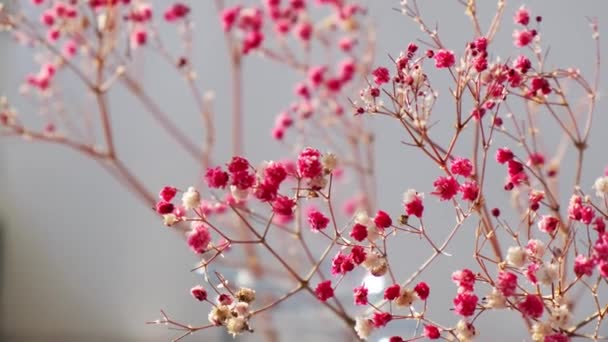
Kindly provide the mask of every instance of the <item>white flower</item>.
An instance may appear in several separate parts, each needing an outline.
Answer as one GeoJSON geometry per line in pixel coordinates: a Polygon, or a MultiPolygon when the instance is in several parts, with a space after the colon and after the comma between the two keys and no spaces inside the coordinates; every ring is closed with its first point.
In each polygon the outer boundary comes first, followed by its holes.
{"type": "Polygon", "coordinates": [[[486,296],[487,300],[487,305],[489,308],[498,309],[505,308],[506,306],[506,300],[503,294],[499,292],[495,287],[492,292],[486,296]]]}
{"type": "Polygon", "coordinates": [[[189,187],[187,191],[182,195],[182,202],[183,206],[187,209],[192,209],[197,208],[200,204],[200,193],[193,187],[189,187]]]}
{"type": "Polygon", "coordinates": [[[220,305],[218,306],[214,306],[208,316],[208,320],[213,324],[218,325],[223,325],[227,318],[231,316],[230,310],[228,306],[224,305],[220,305]]]}
{"type": "Polygon", "coordinates": [[[414,189],[408,189],[403,195],[403,203],[405,204],[410,203],[418,198],[421,199],[425,196],[421,193],[416,193],[418,192],[414,189]]]}
{"type": "Polygon", "coordinates": [[[551,310],[551,324],[558,328],[566,328],[566,325],[569,323],[571,316],[570,312],[567,305],[561,305],[558,307],[556,307],[551,310]]]}
{"type": "Polygon", "coordinates": [[[367,318],[359,317],[356,318],[356,323],[354,328],[357,334],[361,339],[366,340],[369,336],[373,330],[373,326],[371,321],[367,318]]]}
{"type": "Polygon", "coordinates": [[[595,182],[593,186],[593,187],[596,191],[596,195],[599,197],[604,197],[607,193],[608,195],[608,176],[602,176],[604,177],[599,177],[595,182]]]}
{"type": "Polygon", "coordinates": [[[558,268],[557,264],[547,263],[542,264],[536,272],[537,279],[540,283],[545,285],[549,285],[553,283],[557,279],[558,275],[558,268]]]}
{"type": "Polygon", "coordinates": [[[522,248],[518,246],[512,246],[508,248],[506,259],[509,264],[515,267],[521,267],[524,265],[526,258],[526,253],[523,248],[522,248]]]}
{"type": "Polygon", "coordinates": [[[163,220],[165,225],[167,226],[171,226],[177,222],[178,220],[177,216],[176,215],[171,213],[172,214],[167,214],[163,215],[163,220]]]}
{"type": "Polygon", "coordinates": [[[338,160],[335,154],[331,153],[325,153],[327,154],[323,155],[321,161],[324,168],[330,172],[332,172],[337,166],[338,160]]]}
{"type": "Polygon", "coordinates": [[[237,302],[234,306],[234,312],[237,313],[238,316],[247,317],[249,316],[250,312],[249,308],[249,304],[246,302],[237,302]]]}
{"type": "Polygon", "coordinates": [[[539,342],[544,341],[545,336],[549,334],[551,334],[552,330],[549,324],[547,323],[539,322],[541,323],[537,323],[533,324],[531,331],[531,336],[533,341],[535,342],[539,342]]]}
{"type": "Polygon", "coordinates": [[[538,259],[541,259],[544,254],[546,249],[545,244],[541,241],[536,239],[532,239],[528,241],[526,249],[528,256],[538,259]]]}
{"type": "Polygon", "coordinates": [[[233,185],[231,185],[230,188],[232,197],[237,201],[239,202],[243,201],[247,198],[249,191],[247,190],[242,190],[237,187],[233,185]]]}
{"type": "Polygon", "coordinates": [[[245,318],[240,316],[236,316],[238,317],[233,317],[227,320],[226,326],[228,333],[232,335],[234,337],[239,334],[246,330],[247,330],[247,322],[245,318]]]}
{"type": "Polygon", "coordinates": [[[460,320],[457,324],[456,329],[456,333],[457,337],[460,342],[465,342],[472,341],[476,334],[476,330],[474,326],[470,323],[469,323],[464,320],[460,320]]]}

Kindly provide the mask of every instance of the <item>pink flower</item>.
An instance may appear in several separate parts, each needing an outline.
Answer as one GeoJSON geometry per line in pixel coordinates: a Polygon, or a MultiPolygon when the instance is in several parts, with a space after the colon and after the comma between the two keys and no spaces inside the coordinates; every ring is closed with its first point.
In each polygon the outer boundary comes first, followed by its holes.
{"type": "Polygon", "coordinates": [[[598,269],[601,276],[605,278],[608,278],[608,261],[604,260],[601,260],[598,265],[598,269]]]}
{"type": "Polygon", "coordinates": [[[461,185],[459,190],[461,191],[463,200],[474,201],[477,199],[479,192],[479,187],[476,181],[469,181],[461,185]]]}
{"type": "Polygon", "coordinates": [[[361,285],[361,286],[355,288],[354,291],[354,303],[357,305],[367,305],[368,300],[367,298],[368,294],[368,290],[365,286],[361,285]]]}
{"type": "Polygon", "coordinates": [[[508,148],[504,147],[506,148],[501,148],[497,150],[496,157],[497,162],[501,164],[503,164],[513,159],[514,155],[512,151],[508,148]]]}
{"type": "Polygon", "coordinates": [[[414,290],[418,296],[421,300],[426,300],[428,297],[430,293],[430,289],[428,285],[424,282],[419,282],[414,288],[414,290]]]}
{"type": "Polygon", "coordinates": [[[459,291],[471,291],[474,289],[474,285],[476,280],[476,276],[471,270],[467,269],[464,269],[456,271],[452,274],[452,279],[455,284],[460,288],[459,291]]]}
{"type": "Polygon", "coordinates": [[[390,81],[390,74],[388,69],[384,67],[378,67],[371,73],[374,77],[374,81],[377,85],[381,85],[390,81]]]}
{"type": "Polygon", "coordinates": [[[505,271],[500,271],[497,278],[496,288],[506,297],[514,295],[517,288],[517,275],[511,272],[505,271]]]}
{"type": "Polygon", "coordinates": [[[334,291],[332,287],[331,280],[327,280],[318,284],[315,290],[316,295],[319,300],[324,302],[333,297],[334,295],[334,291]]]}
{"type": "Polygon", "coordinates": [[[192,296],[199,301],[203,301],[207,299],[207,292],[202,286],[198,285],[197,285],[190,290],[192,296]]]}
{"type": "Polygon", "coordinates": [[[299,174],[303,177],[308,178],[314,178],[322,174],[323,168],[321,162],[321,154],[318,150],[308,147],[307,146],[300,154],[297,161],[298,169],[299,174]]]}
{"type": "Polygon", "coordinates": [[[221,19],[224,31],[227,32],[231,30],[235,23],[239,13],[241,9],[241,7],[237,5],[238,6],[229,7],[223,10],[221,14],[221,19]]]}
{"type": "Polygon", "coordinates": [[[530,16],[529,10],[527,9],[523,6],[521,6],[517,11],[514,16],[514,23],[523,25],[525,26],[529,24],[530,16]]]}
{"type": "Polygon", "coordinates": [[[583,275],[590,276],[592,275],[595,264],[594,260],[590,258],[588,258],[581,254],[580,254],[576,256],[574,263],[574,272],[578,277],[582,277],[583,275]]]}
{"type": "Polygon", "coordinates": [[[520,72],[524,74],[528,72],[532,67],[532,64],[530,60],[526,57],[522,55],[521,55],[514,61],[513,66],[514,68],[519,69],[520,72]]]}
{"type": "Polygon", "coordinates": [[[467,317],[473,315],[475,311],[478,301],[478,297],[474,293],[466,291],[460,293],[455,297],[453,301],[455,312],[459,315],[467,317]]]}
{"type": "Polygon", "coordinates": [[[542,316],[544,309],[543,303],[541,298],[537,295],[527,294],[523,301],[518,304],[518,309],[526,316],[538,319],[542,316]]]}
{"type": "Polygon", "coordinates": [[[157,213],[162,214],[160,215],[168,214],[172,213],[175,207],[174,206],[172,203],[162,200],[156,204],[156,209],[157,213]]]}
{"type": "Polygon", "coordinates": [[[287,172],[285,167],[282,163],[278,162],[271,162],[264,168],[264,179],[278,188],[282,182],[287,178],[287,172]]]}
{"type": "Polygon", "coordinates": [[[513,34],[514,44],[517,47],[524,47],[531,43],[535,35],[533,30],[525,30],[521,31],[517,30],[514,30],[513,34]]]}
{"type": "Polygon", "coordinates": [[[539,220],[538,225],[539,230],[546,233],[553,234],[555,230],[556,230],[559,223],[558,219],[552,216],[548,215],[543,215],[541,219],[539,220]]]}
{"type": "Polygon", "coordinates": [[[372,318],[373,326],[377,328],[383,327],[387,325],[392,319],[392,314],[388,312],[375,312],[372,318]]]}
{"type": "Polygon", "coordinates": [[[424,328],[423,335],[429,339],[432,340],[439,339],[440,337],[440,333],[439,329],[435,326],[431,325],[425,325],[424,328]]]}
{"type": "Polygon", "coordinates": [[[309,211],[307,219],[313,231],[318,231],[326,228],[329,223],[329,219],[319,211],[313,209],[313,210],[309,211]]]}
{"type": "Polygon", "coordinates": [[[401,288],[399,284],[393,284],[385,289],[384,295],[384,299],[391,301],[392,300],[396,299],[400,294],[400,290],[401,288]]]}
{"type": "Polygon", "coordinates": [[[406,215],[411,216],[422,217],[423,212],[424,208],[422,201],[422,195],[418,194],[415,190],[411,189],[404,194],[404,204],[406,215]]]}
{"type": "Polygon", "coordinates": [[[219,166],[214,168],[208,168],[205,174],[205,178],[207,185],[211,188],[225,188],[229,180],[229,176],[227,172],[223,171],[219,166]]]}
{"type": "Polygon", "coordinates": [[[379,210],[376,215],[374,219],[374,222],[378,228],[382,229],[386,229],[392,225],[392,220],[389,215],[385,212],[381,210],[379,210]]]}
{"type": "Polygon", "coordinates": [[[355,240],[360,242],[364,240],[368,236],[367,227],[361,224],[357,223],[353,227],[349,235],[355,240]]]}
{"type": "Polygon", "coordinates": [[[438,68],[447,68],[452,67],[455,63],[455,57],[453,51],[449,51],[444,49],[440,49],[434,54],[435,62],[435,66],[438,68]]]}
{"type": "Polygon", "coordinates": [[[173,22],[181,19],[185,17],[189,14],[190,10],[190,9],[187,5],[178,2],[174,4],[170,7],[164,12],[164,19],[168,22],[173,22]]]}
{"type": "Polygon", "coordinates": [[[450,200],[457,194],[459,187],[458,182],[451,176],[446,177],[442,176],[437,179],[433,184],[435,188],[435,190],[432,194],[439,196],[441,201],[450,200]]]}
{"type": "Polygon", "coordinates": [[[172,200],[175,196],[177,192],[177,189],[173,187],[167,186],[166,186],[162,188],[159,194],[159,198],[167,202],[172,200]]]}
{"type": "Polygon", "coordinates": [[[296,204],[294,200],[286,196],[280,195],[278,195],[274,201],[272,203],[272,208],[274,213],[281,215],[290,216],[293,212],[293,208],[296,204]]]}
{"type": "Polygon", "coordinates": [[[553,333],[555,334],[548,335],[544,338],[543,342],[568,342],[571,340],[568,336],[561,333],[553,333]]]}
{"type": "Polygon", "coordinates": [[[235,157],[232,157],[231,161],[228,165],[228,170],[231,174],[232,173],[243,171],[247,171],[249,168],[249,164],[248,160],[242,157],[238,156],[233,156],[235,157]]]}
{"type": "Polygon", "coordinates": [[[473,168],[473,166],[470,160],[466,158],[457,157],[451,162],[451,166],[450,169],[452,173],[463,176],[464,177],[468,177],[472,174],[473,168]]]}
{"type": "Polygon", "coordinates": [[[358,245],[352,247],[350,255],[351,260],[358,265],[364,262],[366,258],[366,253],[363,247],[358,245]]]}
{"type": "Polygon", "coordinates": [[[198,254],[205,252],[211,240],[211,236],[208,229],[205,225],[201,224],[193,229],[187,236],[187,243],[194,252],[198,254]]]}

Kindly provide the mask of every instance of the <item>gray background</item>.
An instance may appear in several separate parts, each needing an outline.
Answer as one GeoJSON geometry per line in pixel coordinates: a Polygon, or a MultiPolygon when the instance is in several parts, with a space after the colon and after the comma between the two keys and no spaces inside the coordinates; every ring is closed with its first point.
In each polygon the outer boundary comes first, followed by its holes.
{"type": "MultiPolygon", "coordinates": [[[[0,332],[10,341],[167,340],[172,333],[161,327],[146,326],[144,322],[158,317],[158,310],[163,307],[174,317],[194,323],[206,321],[207,311],[192,301],[187,290],[201,279],[188,271],[194,260],[182,240],[168,232],[151,213],[107,175],[96,163],[68,150],[54,146],[4,139],[1,144],[0,205],[2,216],[0,332]]],[[[119,152],[152,190],[168,183],[189,184],[198,179],[200,170],[183,155],[125,92],[119,88],[112,93],[111,106],[119,152]]],[[[251,57],[245,64],[246,152],[253,161],[285,156],[285,150],[272,143],[268,133],[276,113],[290,103],[294,75],[283,72],[271,63],[251,57]]],[[[608,3],[604,1],[545,1],[529,1],[533,13],[544,15],[542,36],[551,45],[550,65],[577,66],[588,76],[592,63],[592,47],[586,16],[599,16],[601,32],[606,33],[608,3]]],[[[413,186],[428,193],[434,177],[438,175],[428,162],[412,162],[421,156],[398,142],[404,137],[393,122],[379,119],[369,120],[380,131],[377,146],[380,206],[393,213],[400,213],[400,197],[403,190],[413,186]]],[[[229,156],[229,124],[230,94],[227,57],[211,1],[191,1],[197,27],[195,52],[204,89],[214,89],[217,94],[216,108],[219,140],[215,156],[229,156]]],[[[193,103],[177,76],[152,57],[144,60],[146,84],[164,108],[177,118],[181,127],[194,137],[201,135],[193,103]]],[[[398,1],[379,0],[366,2],[378,30],[378,64],[388,65],[387,53],[395,55],[411,41],[421,36],[417,27],[391,8],[398,6],[398,1]]],[[[463,38],[472,36],[471,26],[455,0],[421,0],[423,14],[430,23],[437,21],[443,41],[457,51],[462,51],[463,38]]],[[[0,92],[15,99],[20,81],[34,64],[28,50],[16,46],[4,35],[0,35],[1,61],[0,92]]],[[[446,304],[455,293],[455,287],[449,283],[449,275],[458,261],[470,266],[471,241],[463,234],[449,250],[455,257],[442,259],[426,279],[431,283],[435,302],[446,304]]],[[[523,338],[521,322],[516,314],[500,313],[478,321],[483,340],[519,340],[523,338]]],[[[588,188],[606,164],[601,134],[606,125],[605,106],[600,95],[600,102],[584,184],[588,188]]],[[[318,339],[333,339],[315,328],[318,322],[296,329],[285,321],[299,314],[314,318],[312,309],[283,310],[284,334],[302,337],[302,328],[318,339]]],[[[508,53],[514,50],[511,44],[512,14],[521,2],[509,2],[504,26],[491,50],[494,55],[508,53]]],[[[399,250],[403,265],[402,276],[409,274],[429,251],[416,249],[415,243],[399,250]]],[[[427,223],[435,228],[439,239],[452,224],[452,211],[444,209],[427,223]]],[[[447,323],[455,322],[455,315],[440,306],[433,314],[447,323]]],[[[483,0],[480,11],[485,19],[494,11],[495,2],[483,0]]],[[[35,115],[35,108],[23,104],[20,112],[35,115]]],[[[552,147],[557,138],[548,129],[547,146],[552,147]]],[[[496,201],[506,202],[508,197],[496,190],[496,201]]],[[[449,102],[446,89],[440,89],[443,104],[449,102]]],[[[438,134],[449,129],[449,120],[437,129],[438,134]]],[[[71,89],[72,98],[82,97],[76,86],[71,89]]],[[[451,110],[445,105],[439,105],[438,114],[451,110]]],[[[199,335],[199,340],[211,339],[213,335],[199,335]]],[[[437,200],[427,197],[431,207],[437,200]]]]}

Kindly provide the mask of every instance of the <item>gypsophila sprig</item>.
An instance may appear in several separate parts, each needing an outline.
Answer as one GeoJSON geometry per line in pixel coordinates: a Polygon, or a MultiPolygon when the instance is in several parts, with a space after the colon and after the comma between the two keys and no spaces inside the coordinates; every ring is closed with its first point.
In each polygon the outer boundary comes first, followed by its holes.
{"type": "MultiPolygon", "coordinates": [[[[182,324],[161,311],[161,318],[148,323],[180,330],[176,340],[210,329],[220,329],[231,335],[261,334],[269,341],[287,332],[272,320],[272,313],[291,302],[306,301],[341,321],[349,339],[364,340],[400,332],[388,338],[389,342],[443,339],[453,341],[492,340],[498,338],[483,324],[493,313],[520,317],[519,336],[534,341],[605,340],[608,303],[602,294],[608,285],[608,173],[587,167],[590,136],[597,105],[600,71],[599,27],[596,19],[590,19],[589,50],[575,54],[594,68],[591,78],[573,66],[553,67],[548,43],[544,41],[542,10],[532,6],[510,7],[498,0],[494,16],[480,19],[476,0],[459,1],[474,30],[456,43],[443,39],[444,29],[427,21],[416,0],[393,1],[394,15],[413,22],[421,33],[403,32],[402,38],[412,40],[374,61],[375,37],[364,2],[336,0],[214,1],[216,25],[226,40],[232,92],[216,94],[231,100],[231,155],[215,153],[217,136],[214,107],[215,92],[203,92],[192,50],[197,32],[193,15],[195,8],[186,2],[162,2],[107,0],[81,1],[31,0],[0,7],[0,27],[37,57],[28,74],[23,75],[19,92],[43,111],[39,117],[18,111],[9,99],[0,97],[0,131],[4,135],[65,146],[98,162],[159,219],[160,224],[179,235],[195,261],[193,269],[201,279],[183,291],[200,308],[199,325],[182,324]],[[112,126],[111,90],[120,85],[183,151],[202,169],[196,181],[171,179],[151,192],[143,177],[130,169],[116,145],[119,131],[112,126]],[[266,130],[271,141],[287,148],[284,157],[253,161],[244,140],[244,114],[258,117],[257,109],[243,106],[243,69],[251,58],[262,58],[295,75],[291,98],[278,100],[280,109],[266,130]],[[177,114],[166,112],[137,73],[138,56],[157,53],[181,79],[193,99],[204,130],[201,140],[184,133],[177,114]],[[377,168],[394,160],[376,158],[375,133],[370,122],[386,122],[400,131],[394,140],[417,152],[416,159],[406,163],[424,169],[425,177],[379,178],[377,168]],[[61,102],[65,75],[77,78],[82,94],[94,100],[93,117],[47,104],[61,102]],[[496,49],[499,29],[508,30],[508,53],[496,49]],[[425,259],[412,258],[405,247],[409,242],[428,254],[425,259]],[[388,186],[402,190],[402,198],[392,198],[375,192],[388,186]],[[244,271],[251,279],[246,287],[229,269],[244,271]],[[449,259],[450,273],[436,266],[438,259],[449,259]],[[457,245],[456,236],[469,243],[457,245]],[[473,256],[466,262],[456,257],[473,256]],[[260,286],[266,280],[274,286],[260,286]]],[[[293,321],[293,327],[312,329],[310,322],[293,321]]],[[[172,156],[161,155],[159,162],[173,161],[172,156]]]]}

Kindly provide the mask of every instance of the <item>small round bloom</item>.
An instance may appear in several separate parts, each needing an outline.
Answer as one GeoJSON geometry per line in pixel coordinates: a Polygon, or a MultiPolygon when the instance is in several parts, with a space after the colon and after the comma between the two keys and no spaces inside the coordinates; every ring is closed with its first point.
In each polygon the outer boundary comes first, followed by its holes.
{"type": "Polygon", "coordinates": [[[395,304],[400,307],[408,307],[412,305],[416,299],[416,292],[410,289],[404,288],[403,288],[398,296],[395,301],[395,304]]]}
{"type": "Polygon", "coordinates": [[[168,202],[172,200],[175,196],[177,192],[177,189],[173,187],[167,186],[166,186],[162,188],[159,194],[159,198],[163,200],[168,202]]]}
{"type": "Polygon", "coordinates": [[[468,322],[467,321],[463,319],[458,322],[455,330],[457,339],[462,342],[468,342],[472,341],[476,334],[476,330],[473,324],[468,322]]]}
{"type": "Polygon", "coordinates": [[[544,263],[540,266],[536,272],[536,276],[539,282],[545,285],[550,285],[557,280],[559,274],[558,265],[553,263],[544,263]]]}
{"type": "Polygon", "coordinates": [[[478,297],[474,293],[466,291],[460,293],[455,297],[453,301],[455,312],[459,315],[467,317],[473,315],[475,311],[478,301],[478,297]]]}
{"type": "Polygon", "coordinates": [[[513,34],[514,44],[517,47],[524,47],[531,43],[534,37],[534,34],[532,30],[525,30],[521,31],[517,30],[514,30],[513,34]]]}
{"type": "Polygon", "coordinates": [[[315,290],[315,293],[318,299],[324,302],[333,297],[334,295],[334,291],[332,287],[331,280],[327,280],[318,284],[315,290]]]}
{"type": "Polygon", "coordinates": [[[272,203],[272,208],[274,213],[281,215],[290,216],[293,212],[293,208],[295,205],[295,201],[292,199],[286,196],[280,195],[278,195],[274,201],[272,203]]]}
{"type": "Polygon", "coordinates": [[[226,322],[226,328],[229,334],[230,334],[234,337],[237,335],[241,334],[242,332],[247,330],[248,326],[247,325],[247,321],[244,317],[238,316],[237,317],[233,317],[229,318],[226,322]]]}
{"type": "Polygon", "coordinates": [[[541,259],[543,256],[545,252],[546,248],[545,244],[540,240],[534,239],[532,239],[527,242],[525,250],[527,255],[528,256],[534,259],[541,259]]]}
{"type": "Polygon", "coordinates": [[[351,259],[355,264],[359,265],[365,261],[366,259],[366,253],[363,247],[358,245],[357,245],[353,247],[352,248],[350,254],[351,259]]]}
{"type": "Polygon", "coordinates": [[[537,295],[527,294],[523,300],[518,305],[518,309],[526,316],[538,319],[542,316],[544,309],[543,303],[541,298],[537,295]]]}
{"type": "Polygon", "coordinates": [[[389,215],[385,212],[381,210],[379,210],[376,215],[374,219],[374,222],[377,228],[384,229],[390,227],[392,224],[392,220],[389,215]]]}
{"type": "Polygon", "coordinates": [[[360,285],[362,286],[357,287],[353,290],[354,302],[357,305],[367,305],[368,301],[367,297],[368,295],[368,290],[364,285],[360,285]]]}
{"type": "Polygon", "coordinates": [[[435,66],[438,68],[447,68],[452,67],[455,63],[455,57],[453,51],[449,51],[444,49],[440,49],[434,54],[435,62],[435,66]]]}
{"type": "Polygon", "coordinates": [[[423,282],[419,282],[414,288],[414,290],[418,296],[421,300],[426,300],[428,297],[430,293],[430,289],[427,283],[423,282]]]}
{"type": "Polygon", "coordinates": [[[193,297],[199,301],[203,301],[207,299],[207,291],[200,285],[196,285],[198,286],[193,287],[190,292],[193,297]]]}
{"type": "Polygon", "coordinates": [[[368,340],[367,339],[374,329],[374,326],[371,320],[367,318],[361,317],[357,317],[355,323],[354,329],[358,336],[360,338],[364,340],[368,340]]]}
{"type": "Polygon", "coordinates": [[[596,191],[596,196],[604,198],[608,192],[608,176],[604,176],[596,179],[595,183],[594,183],[593,187],[596,191]]]}
{"type": "Polygon", "coordinates": [[[391,313],[387,312],[374,312],[372,320],[374,328],[378,328],[386,326],[392,319],[393,318],[391,313]]]}
{"type": "Polygon", "coordinates": [[[456,271],[452,274],[452,279],[454,283],[456,283],[459,288],[460,292],[468,291],[472,291],[474,289],[474,285],[476,280],[476,276],[471,270],[467,269],[464,269],[456,271]]]}
{"type": "Polygon", "coordinates": [[[432,194],[439,196],[442,201],[450,200],[457,194],[459,187],[458,181],[451,176],[445,177],[441,175],[433,184],[436,190],[432,194]]]}
{"type": "Polygon", "coordinates": [[[467,200],[472,202],[476,200],[479,194],[479,187],[476,181],[470,181],[462,184],[459,189],[462,195],[462,200],[467,200]]]}
{"type": "Polygon", "coordinates": [[[310,226],[313,231],[317,231],[325,229],[329,223],[329,219],[322,213],[316,210],[311,210],[308,214],[308,215],[307,219],[310,226]]]}
{"type": "Polygon", "coordinates": [[[228,173],[224,171],[219,167],[213,168],[208,168],[205,174],[205,179],[207,183],[210,188],[224,188],[228,183],[229,177],[228,173]]]}
{"type": "Polygon", "coordinates": [[[321,161],[321,154],[318,150],[308,147],[307,146],[300,154],[297,161],[298,169],[299,174],[303,177],[310,178],[314,178],[322,174],[323,168],[321,161]]]}
{"type": "Polygon", "coordinates": [[[377,85],[381,85],[390,81],[390,74],[388,69],[383,67],[378,67],[371,73],[374,77],[374,81],[377,85]]]}
{"type": "Polygon", "coordinates": [[[472,174],[473,168],[473,166],[470,160],[466,158],[462,158],[458,157],[451,162],[451,166],[450,169],[452,173],[463,176],[464,177],[468,177],[472,174]]]}
{"type": "Polygon", "coordinates": [[[588,258],[581,254],[580,254],[576,256],[574,263],[574,272],[578,277],[582,277],[583,275],[590,276],[592,275],[594,266],[595,266],[594,260],[592,258],[588,258]]]}
{"type": "Polygon", "coordinates": [[[501,271],[498,275],[496,287],[504,296],[512,296],[515,292],[517,288],[517,275],[511,272],[505,271],[501,271]]]}
{"type": "Polygon", "coordinates": [[[408,189],[404,194],[403,199],[405,210],[407,215],[410,216],[422,217],[423,212],[424,208],[422,201],[423,195],[418,193],[413,189],[408,189]]]}
{"type": "Polygon", "coordinates": [[[496,159],[498,163],[503,164],[513,159],[514,155],[512,151],[508,148],[504,147],[506,148],[499,148],[497,151],[496,155],[496,159]]]}
{"type": "Polygon", "coordinates": [[[256,292],[254,290],[247,288],[241,288],[236,292],[235,297],[236,299],[241,302],[250,303],[254,301],[256,292]]]}
{"type": "Polygon", "coordinates": [[[506,306],[506,299],[505,297],[498,289],[494,288],[491,293],[485,296],[486,300],[486,306],[490,308],[497,309],[505,308],[506,306]]]}
{"type": "Polygon", "coordinates": [[[559,221],[558,219],[552,216],[548,215],[543,215],[540,220],[539,219],[538,226],[539,230],[546,233],[553,234],[557,228],[559,221]]]}
{"type": "Polygon", "coordinates": [[[385,289],[384,295],[384,299],[388,300],[390,301],[395,299],[399,296],[401,287],[400,286],[399,284],[393,284],[385,289]]]}
{"type": "Polygon", "coordinates": [[[156,210],[159,214],[163,215],[172,213],[175,207],[174,206],[172,203],[162,200],[156,203],[156,210]]]}
{"type": "Polygon", "coordinates": [[[567,305],[561,305],[551,308],[550,313],[551,314],[550,321],[553,326],[561,328],[567,328],[568,323],[569,323],[571,318],[571,314],[569,309],[567,305]]]}
{"type": "Polygon", "coordinates": [[[514,23],[519,24],[526,26],[529,24],[530,18],[530,14],[528,9],[523,6],[521,6],[516,12],[514,16],[514,23]]]}
{"type": "Polygon", "coordinates": [[[198,208],[200,204],[200,195],[198,191],[193,187],[189,187],[187,191],[182,195],[182,203],[185,209],[191,209],[198,208]]]}
{"type": "Polygon", "coordinates": [[[435,326],[431,325],[425,325],[423,335],[429,339],[432,340],[439,339],[440,337],[440,333],[439,329],[435,326]]]}
{"type": "Polygon", "coordinates": [[[355,240],[360,242],[367,238],[368,234],[368,230],[366,226],[362,225],[363,224],[356,223],[353,227],[349,235],[355,240]]]}
{"type": "Polygon", "coordinates": [[[206,251],[209,244],[211,240],[211,236],[208,229],[205,225],[201,224],[193,228],[193,230],[187,235],[187,242],[191,249],[197,254],[201,254],[206,251]]]}
{"type": "Polygon", "coordinates": [[[515,267],[522,267],[524,264],[526,260],[526,253],[523,248],[522,248],[518,246],[512,246],[508,248],[507,253],[506,259],[507,263],[515,267]]]}

